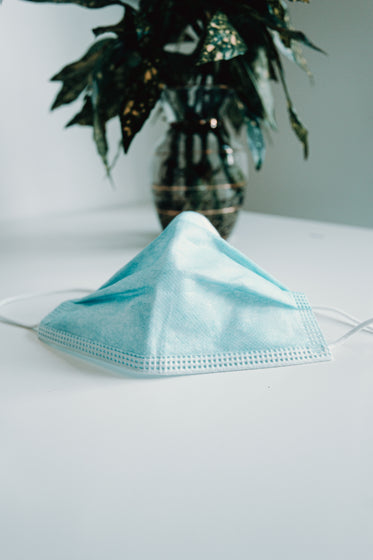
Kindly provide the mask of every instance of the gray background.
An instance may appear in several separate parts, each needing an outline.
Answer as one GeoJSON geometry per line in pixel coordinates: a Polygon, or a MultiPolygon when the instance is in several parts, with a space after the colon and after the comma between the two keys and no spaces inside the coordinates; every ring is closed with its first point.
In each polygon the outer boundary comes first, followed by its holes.
{"type": "Polygon", "coordinates": [[[372,107],[373,85],[372,71],[373,49],[373,2],[369,0],[331,0],[327,1],[313,0],[308,5],[298,4],[291,7],[293,23],[306,32],[313,41],[327,52],[327,56],[316,53],[305,47],[304,52],[314,75],[314,85],[310,85],[307,75],[290,62],[285,65],[290,91],[299,116],[309,130],[310,156],[305,163],[301,151],[301,146],[288,125],[285,104],[280,86],[274,88],[277,105],[276,113],[279,130],[272,135],[273,144],[269,148],[263,169],[258,173],[252,170],[245,208],[264,212],[373,227],[373,111],[372,107]]]}
{"type": "MultiPolygon", "coordinates": [[[[2,78],[0,93],[1,126],[0,131],[0,219],[55,213],[146,201],[150,200],[149,178],[151,156],[154,146],[163,129],[163,123],[149,122],[135,140],[128,156],[121,156],[114,173],[116,190],[105,180],[104,171],[94,149],[91,130],[79,127],[63,130],[64,125],[79,108],[66,107],[50,114],[48,110],[59,86],[47,80],[67,63],[80,57],[93,39],[91,28],[100,24],[116,22],[122,11],[116,7],[94,10],[73,6],[40,5],[14,0],[9,0],[1,5],[0,32],[0,63],[2,78]]],[[[315,77],[315,84],[311,86],[306,75],[294,65],[284,62],[294,104],[300,117],[310,131],[310,159],[303,161],[301,146],[289,128],[281,86],[274,86],[278,132],[272,134],[264,167],[260,172],[251,171],[245,206],[248,210],[373,227],[372,161],[373,157],[372,86],[371,61],[373,57],[373,3],[368,0],[332,0],[328,1],[314,0],[309,4],[292,4],[291,9],[294,24],[306,32],[314,42],[328,52],[327,57],[305,48],[304,52],[315,77]]],[[[118,122],[111,122],[109,129],[113,157],[120,134],[118,122]]]]}

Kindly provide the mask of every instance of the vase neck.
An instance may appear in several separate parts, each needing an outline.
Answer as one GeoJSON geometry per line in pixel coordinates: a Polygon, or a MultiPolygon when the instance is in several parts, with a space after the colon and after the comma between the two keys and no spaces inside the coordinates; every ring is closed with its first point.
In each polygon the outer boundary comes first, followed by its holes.
{"type": "Polygon", "coordinates": [[[169,123],[193,123],[194,127],[208,128],[212,130],[220,126],[220,122],[224,116],[224,112],[229,100],[232,99],[233,92],[226,87],[210,86],[192,86],[164,90],[161,97],[162,106],[169,123]]]}
{"type": "Polygon", "coordinates": [[[173,130],[175,130],[186,133],[199,133],[201,134],[209,132],[224,132],[224,127],[222,121],[215,118],[208,120],[200,119],[196,118],[192,118],[188,120],[183,120],[171,122],[170,125],[173,130]]]}

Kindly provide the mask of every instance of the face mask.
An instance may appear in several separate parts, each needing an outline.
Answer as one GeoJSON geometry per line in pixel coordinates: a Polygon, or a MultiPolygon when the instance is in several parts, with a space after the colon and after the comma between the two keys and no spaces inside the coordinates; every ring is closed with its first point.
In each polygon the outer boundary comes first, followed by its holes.
{"type": "Polygon", "coordinates": [[[85,297],[64,302],[42,320],[36,329],[40,340],[67,352],[123,371],[130,370],[139,373],[172,375],[256,369],[331,360],[331,352],[322,334],[306,296],[298,292],[292,292],[223,240],[205,217],[193,212],[183,212],[148,246],[98,290],[85,297]]]}

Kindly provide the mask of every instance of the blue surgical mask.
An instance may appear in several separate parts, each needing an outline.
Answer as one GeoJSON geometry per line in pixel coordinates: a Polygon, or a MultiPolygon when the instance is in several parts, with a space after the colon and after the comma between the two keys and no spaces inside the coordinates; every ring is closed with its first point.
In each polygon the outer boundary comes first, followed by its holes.
{"type": "MultiPolygon", "coordinates": [[[[183,212],[149,245],[99,289],[85,297],[66,301],[45,317],[38,326],[31,326],[0,316],[1,321],[35,330],[42,341],[66,352],[123,372],[169,375],[245,370],[326,361],[331,359],[330,345],[326,343],[307,298],[303,293],[291,291],[222,239],[206,218],[194,212],[183,212]]],[[[373,318],[358,324],[358,320],[338,310],[333,310],[356,326],[333,344],[343,341],[360,329],[373,330],[368,327],[373,318]]],[[[4,300],[0,306],[7,304],[20,297],[4,300]]]]}
{"type": "Polygon", "coordinates": [[[74,354],[124,369],[151,374],[184,374],[252,369],[330,360],[331,354],[305,295],[289,290],[222,239],[207,219],[195,212],[184,212],[174,219],[165,231],[99,289],[88,296],[62,303],[41,322],[38,328],[38,336],[42,341],[74,354]]]}

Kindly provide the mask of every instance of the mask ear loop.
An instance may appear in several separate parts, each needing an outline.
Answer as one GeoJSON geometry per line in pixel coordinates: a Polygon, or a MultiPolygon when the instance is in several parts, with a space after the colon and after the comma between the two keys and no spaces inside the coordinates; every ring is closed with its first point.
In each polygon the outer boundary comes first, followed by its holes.
{"type": "MultiPolygon", "coordinates": [[[[63,294],[71,293],[75,292],[88,294],[93,292],[91,289],[78,288],[76,289],[69,289],[57,290],[41,292],[37,292],[28,294],[24,294],[3,299],[0,303],[0,308],[4,307],[12,303],[29,299],[45,296],[63,294]]],[[[38,324],[31,325],[18,321],[12,319],[2,315],[0,315],[0,322],[9,325],[31,330],[37,332],[38,324]]]]}
{"type": "MultiPolygon", "coordinates": [[[[316,306],[312,308],[316,313],[322,311],[330,311],[340,315],[348,319],[349,324],[354,324],[355,326],[346,333],[334,341],[328,344],[331,347],[333,347],[344,342],[349,338],[361,330],[364,330],[372,334],[373,332],[373,328],[368,325],[373,324],[373,317],[366,320],[362,321],[356,318],[337,308],[332,307],[320,306],[316,306]]],[[[348,321],[339,321],[346,323],[348,321]]]]}
{"type": "MultiPolygon", "coordinates": [[[[330,317],[333,319],[344,324],[353,325],[361,324],[361,320],[349,314],[338,308],[325,306],[312,306],[313,311],[320,315],[329,315],[327,312],[344,317],[348,321],[334,317],[330,317]]],[[[365,331],[373,333],[373,327],[364,327],[365,331]]]]}
{"type": "MultiPolygon", "coordinates": [[[[365,330],[368,325],[373,324],[373,317],[371,317],[371,318],[364,321],[357,325],[342,336],[331,343],[328,346],[333,347],[344,342],[353,335],[361,330],[365,330]]],[[[371,333],[371,330],[368,331],[371,333]]]]}

